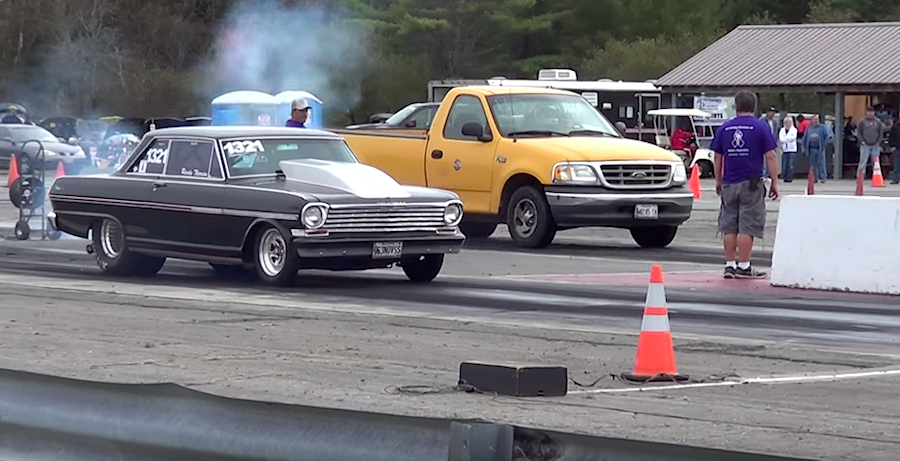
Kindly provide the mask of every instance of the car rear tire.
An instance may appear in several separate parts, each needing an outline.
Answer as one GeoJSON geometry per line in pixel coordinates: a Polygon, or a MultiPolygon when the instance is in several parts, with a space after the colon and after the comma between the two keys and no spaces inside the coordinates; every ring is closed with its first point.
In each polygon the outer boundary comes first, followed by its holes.
{"type": "Polygon", "coordinates": [[[431,254],[427,255],[420,255],[401,258],[401,266],[405,274],[411,282],[418,283],[428,283],[435,279],[442,269],[444,258],[444,254],[431,254]]]}
{"type": "Polygon", "coordinates": [[[254,255],[254,263],[258,277],[263,283],[273,286],[287,286],[293,283],[298,269],[299,257],[289,244],[290,240],[277,228],[270,225],[256,233],[256,241],[254,255]]]}
{"type": "Polygon", "coordinates": [[[101,271],[109,275],[118,276],[151,276],[157,274],[165,263],[166,258],[138,254],[131,251],[127,247],[124,230],[119,222],[109,218],[105,218],[96,224],[92,230],[93,244],[95,258],[101,271]]]}
{"type": "Polygon", "coordinates": [[[464,222],[459,225],[461,231],[467,238],[476,239],[485,239],[490,237],[495,231],[498,224],[497,223],[477,222],[464,222]]]}
{"type": "Polygon", "coordinates": [[[557,227],[552,215],[549,205],[543,192],[534,186],[525,186],[516,190],[511,197],[507,209],[507,224],[510,235],[517,246],[529,248],[544,248],[550,245],[556,235],[557,227]]]}
{"type": "Polygon", "coordinates": [[[644,248],[662,248],[668,246],[674,240],[679,226],[652,226],[650,227],[639,227],[630,229],[631,236],[637,244],[644,248]]]}

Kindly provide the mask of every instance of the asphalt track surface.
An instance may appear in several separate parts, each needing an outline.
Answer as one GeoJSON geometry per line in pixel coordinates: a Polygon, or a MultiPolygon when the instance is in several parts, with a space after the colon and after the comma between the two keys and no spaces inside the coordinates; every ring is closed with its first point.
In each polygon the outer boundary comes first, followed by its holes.
{"type": "MultiPolygon", "coordinates": [[[[723,281],[719,276],[720,258],[715,247],[694,239],[657,252],[637,249],[620,233],[598,241],[595,234],[561,235],[561,243],[540,251],[523,251],[509,245],[501,230],[487,242],[468,244],[463,253],[448,258],[443,274],[431,285],[410,285],[399,270],[342,273],[301,271],[294,288],[264,288],[249,278],[217,279],[207,264],[170,260],[156,278],[112,279],[101,275],[81,240],[35,241],[0,240],[0,345],[0,367],[90,379],[125,382],[172,382],[227,396],[419,415],[491,419],[533,426],[631,438],[822,459],[895,461],[900,435],[896,431],[900,361],[898,298],[776,289],[761,281],[723,281]],[[609,376],[632,369],[650,264],[663,265],[679,371],[705,383],[667,389],[623,383],[609,376]],[[563,398],[519,399],[444,391],[456,383],[459,363],[466,360],[564,365],[570,369],[570,395],[563,398]],[[720,386],[726,377],[800,377],[799,381],[720,386]],[[396,385],[429,385],[442,392],[424,395],[396,394],[396,385]],[[842,373],[827,380],[808,377],[842,373]]],[[[709,227],[706,218],[696,220],[697,230],[709,227]]]]}

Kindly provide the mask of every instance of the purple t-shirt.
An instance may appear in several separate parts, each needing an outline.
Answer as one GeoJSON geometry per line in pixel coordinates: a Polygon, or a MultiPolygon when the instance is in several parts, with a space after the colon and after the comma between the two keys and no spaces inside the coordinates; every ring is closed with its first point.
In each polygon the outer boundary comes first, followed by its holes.
{"type": "Polygon", "coordinates": [[[753,116],[739,116],[721,125],[717,130],[710,148],[717,154],[723,155],[723,167],[722,184],[734,184],[749,180],[754,174],[760,175],[764,169],[765,161],[765,155],[768,151],[775,150],[777,145],[769,125],[753,116]]]}
{"type": "Polygon", "coordinates": [[[287,127],[305,128],[304,124],[302,123],[297,122],[292,119],[288,119],[285,125],[287,127]]]}

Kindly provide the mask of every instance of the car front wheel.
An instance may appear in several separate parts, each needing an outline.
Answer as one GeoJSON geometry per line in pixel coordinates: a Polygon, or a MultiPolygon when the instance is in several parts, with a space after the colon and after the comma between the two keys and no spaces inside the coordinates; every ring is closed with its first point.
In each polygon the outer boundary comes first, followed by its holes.
{"type": "Polygon", "coordinates": [[[263,283],[274,286],[288,286],[293,282],[298,270],[298,256],[289,245],[289,241],[279,229],[273,226],[269,226],[257,233],[255,257],[255,265],[258,276],[263,283]]]}
{"type": "Polygon", "coordinates": [[[637,244],[645,248],[662,248],[668,246],[674,239],[676,235],[678,226],[652,226],[650,227],[640,227],[629,229],[632,237],[637,244]]]}
{"type": "Polygon", "coordinates": [[[426,283],[432,281],[440,273],[444,259],[444,254],[431,254],[429,255],[420,255],[409,257],[403,257],[400,264],[404,272],[410,281],[417,283],[426,283]]]}
{"type": "Polygon", "coordinates": [[[124,228],[118,221],[106,217],[92,228],[93,246],[93,251],[98,265],[102,272],[116,276],[149,276],[157,274],[165,263],[166,258],[156,257],[138,254],[133,252],[127,247],[124,228]]]}

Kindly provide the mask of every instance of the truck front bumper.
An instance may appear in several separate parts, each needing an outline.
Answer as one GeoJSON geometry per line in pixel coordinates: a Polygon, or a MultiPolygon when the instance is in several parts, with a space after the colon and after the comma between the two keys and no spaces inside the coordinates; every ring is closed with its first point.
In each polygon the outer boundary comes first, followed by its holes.
{"type": "Polygon", "coordinates": [[[546,187],[545,192],[552,214],[557,225],[562,228],[591,227],[610,227],[627,228],[653,226],[677,226],[689,219],[693,206],[693,194],[682,186],[661,191],[615,191],[600,188],[546,187]]]}

